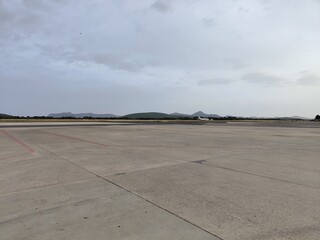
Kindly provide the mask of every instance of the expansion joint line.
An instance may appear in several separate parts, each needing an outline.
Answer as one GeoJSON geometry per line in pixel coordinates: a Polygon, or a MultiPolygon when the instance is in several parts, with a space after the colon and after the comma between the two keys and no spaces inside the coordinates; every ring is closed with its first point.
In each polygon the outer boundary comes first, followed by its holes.
{"type": "Polygon", "coordinates": [[[139,198],[151,204],[156,207],[161,209],[166,212],[186,222],[203,231],[216,238],[220,240],[225,240],[220,237],[214,234],[194,223],[190,221],[163,207],[155,203],[136,193],[114,182],[87,169],[82,167],[79,165],[71,161],[66,158],[59,155],[49,150],[42,146],[36,145],[37,146],[53,155],[58,157],[79,168],[95,176],[96,177],[101,179],[129,193],[134,195],[139,198]]]}
{"type": "Polygon", "coordinates": [[[128,189],[127,189],[120,185],[104,177],[97,175],[94,173],[92,173],[96,176],[122,189],[136,196],[153,205],[180,219],[190,224],[203,231],[220,240],[224,240],[222,238],[212,233],[196,224],[184,218],[169,210],[153,202],[138,194],[128,189]]]}

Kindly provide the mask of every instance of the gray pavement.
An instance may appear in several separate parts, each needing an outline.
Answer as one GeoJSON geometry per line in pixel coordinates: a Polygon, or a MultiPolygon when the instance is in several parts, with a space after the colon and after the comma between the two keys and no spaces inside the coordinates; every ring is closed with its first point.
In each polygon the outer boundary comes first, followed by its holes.
{"type": "Polygon", "coordinates": [[[41,127],[37,125],[33,127],[5,128],[0,129],[0,239],[164,239],[222,239],[226,240],[241,239],[282,239],[286,240],[311,239],[320,239],[320,128],[314,123],[305,127],[261,126],[246,124],[208,124],[201,125],[130,125],[41,127]]]}

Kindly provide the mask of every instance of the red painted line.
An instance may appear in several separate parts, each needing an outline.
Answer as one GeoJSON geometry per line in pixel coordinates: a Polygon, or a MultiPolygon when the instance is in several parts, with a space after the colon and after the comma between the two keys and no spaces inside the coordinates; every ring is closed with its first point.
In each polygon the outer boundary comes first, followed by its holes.
{"type": "Polygon", "coordinates": [[[19,139],[10,134],[4,130],[2,130],[0,131],[9,137],[9,138],[17,143],[23,147],[29,152],[31,153],[35,151],[29,146],[23,142],[19,139]]]}
{"type": "Polygon", "coordinates": [[[97,145],[105,147],[108,147],[109,145],[104,144],[96,142],[95,142],[88,140],[83,139],[70,136],[66,135],[58,134],[49,132],[42,130],[38,130],[40,131],[48,134],[57,136],[73,140],[84,142],[97,145]]]}

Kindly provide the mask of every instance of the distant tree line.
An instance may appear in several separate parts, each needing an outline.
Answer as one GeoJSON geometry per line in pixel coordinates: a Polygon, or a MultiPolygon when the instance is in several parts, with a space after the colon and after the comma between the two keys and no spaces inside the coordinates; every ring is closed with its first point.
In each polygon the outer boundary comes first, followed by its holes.
{"type": "MultiPolygon", "coordinates": [[[[198,120],[198,117],[190,117],[186,116],[174,117],[158,117],[140,118],[116,117],[112,117],[96,118],[89,116],[85,116],[81,118],[76,118],[71,116],[65,117],[56,118],[48,116],[13,116],[4,114],[0,114],[0,119],[75,119],[82,120],[80,119],[86,120],[84,119],[93,120],[106,120],[110,119],[119,120],[135,120],[133,119],[142,120],[198,120]]],[[[263,118],[241,117],[231,116],[227,116],[225,117],[221,117],[217,118],[213,117],[209,117],[208,119],[213,120],[284,120],[297,121],[300,119],[294,119],[272,118],[263,118]]],[[[320,121],[320,115],[315,115],[317,116],[313,119],[316,121],[320,121]]]]}

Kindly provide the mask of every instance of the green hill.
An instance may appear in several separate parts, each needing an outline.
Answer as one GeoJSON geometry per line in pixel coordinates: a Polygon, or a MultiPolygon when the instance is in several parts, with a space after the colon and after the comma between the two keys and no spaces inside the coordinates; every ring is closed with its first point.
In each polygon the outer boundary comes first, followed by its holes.
{"type": "Polygon", "coordinates": [[[177,116],[175,116],[163,113],[157,112],[146,112],[142,113],[135,113],[126,115],[121,118],[136,119],[160,119],[177,118],[177,116]]]}
{"type": "Polygon", "coordinates": [[[4,114],[0,113],[0,119],[6,119],[13,118],[13,116],[6,114],[4,114]]]}

